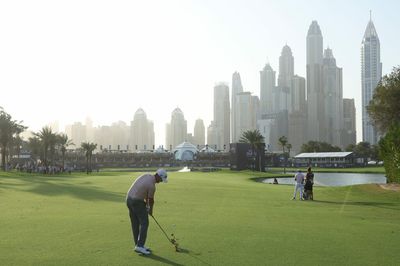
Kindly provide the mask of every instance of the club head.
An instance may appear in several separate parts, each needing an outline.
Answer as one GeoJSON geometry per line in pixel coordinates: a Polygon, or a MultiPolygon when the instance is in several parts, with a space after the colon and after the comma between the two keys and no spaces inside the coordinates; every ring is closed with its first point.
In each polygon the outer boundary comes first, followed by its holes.
{"type": "Polygon", "coordinates": [[[176,238],[175,238],[174,234],[171,234],[171,237],[170,242],[174,245],[176,253],[177,252],[178,252],[180,251],[179,246],[179,245],[176,238]]]}

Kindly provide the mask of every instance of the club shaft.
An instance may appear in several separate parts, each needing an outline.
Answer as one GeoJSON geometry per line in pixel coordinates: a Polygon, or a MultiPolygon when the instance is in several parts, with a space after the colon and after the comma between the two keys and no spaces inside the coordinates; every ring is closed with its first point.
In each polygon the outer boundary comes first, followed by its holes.
{"type": "Polygon", "coordinates": [[[168,236],[167,234],[158,222],[152,214],[151,216],[162,231],[169,241],[170,243],[171,241],[171,240],[168,236]]]}

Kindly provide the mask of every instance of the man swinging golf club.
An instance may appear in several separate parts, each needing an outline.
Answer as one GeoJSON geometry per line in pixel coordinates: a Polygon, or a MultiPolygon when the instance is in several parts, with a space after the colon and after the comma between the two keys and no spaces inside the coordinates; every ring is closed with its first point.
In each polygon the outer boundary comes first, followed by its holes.
{"type": "Polygon", "coordinates": [[[155,184],[161,182],[167,183],[167,172],[163,169],[158,169],[154,175],[150,174],[144,174],[138,177],[131,186],[127,194],[126,202],[129,210],[131,225],[135,247],[134,250],[139,253],[146,255],[152,254],[151,253],[150,249],[145,246],[149,221],[148,215],[153,213],[154,199],[155,190],[156,190],[155,184]]]}

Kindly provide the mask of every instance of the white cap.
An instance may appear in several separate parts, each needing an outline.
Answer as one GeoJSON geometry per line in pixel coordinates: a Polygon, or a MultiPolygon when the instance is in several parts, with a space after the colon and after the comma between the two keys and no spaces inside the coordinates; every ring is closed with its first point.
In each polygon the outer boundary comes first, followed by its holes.
{"type": "Polygon", "coordinates": [[[164,183],[167,183],[168,181],[167,177],[167,173],[165,169],[158,169],[156,172],[157,175],[161,178],[164,183]]]}

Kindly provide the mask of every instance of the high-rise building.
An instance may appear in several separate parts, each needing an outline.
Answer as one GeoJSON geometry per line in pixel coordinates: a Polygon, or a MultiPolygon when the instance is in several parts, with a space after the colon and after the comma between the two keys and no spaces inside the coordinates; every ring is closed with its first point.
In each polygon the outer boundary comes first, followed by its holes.
{"type": "Polygon", "coordinates": [[[356,111],[355,106],[354,99],[343,99],[343,109],[344,123],[342,140],[342,144],[344,148],[351,144],[356,144],[356,111]]]}
{"type": "Polygon", "coordinates": [[[167,130],[166,139],[167,149],[171,150],[173,149],[178,145],[185,141],[186,141],[187,133],[187,122],[184,118],[184,115],[180,108],[176,107],[173,111],[171,115],[171,122],[167,124],[166,128],[167,130]]]}
{"type": "Polygon", "coordinates": [[[87,141],[92,142],[94,141],[94,133],[93,122],[90,117],[87,117],[85,122],[86,130],[86,135],[87,141]]]}
{"type": "Polygon", "coordinates": [[[367,112],[367,107],[382,76],[382,64],[380,60],[380,42],[374,25],[371,18],[370,18],[363,37],[361,48],[361,71],[362,93],[362,131],[363,141],[372,144],[376,144],[378,140],[378,135],[376,129],[372,125],[367,112]]]}
{"type": "Polygon", "coordinates": [[[274,107],[273,94],[276,87],[276,77],[275,72],[272,68],[268,62],[260,73],[260,109],[261,115],[271,114],[274,113],[274,107]]]}
{"type": "Polygon", "coordinates": [[[291,82],[294,75],[294,58],[292,54],[291,48],[287,45],[285,45],[282,49],[281,55],[279,58],[279,65],[278,86],[281,87],[291,87],[291,82]]]}
{"type": "Polygon", "coordinates": [[[341,139],[341,135],[343,128],[343,100],[342,77],[342,69],[336,66],[336,61],[334,57],[331,49],[327,48],[324,52],[323,65],[323,69],[322,74],[323,78],[322,82],[323,86],[324,103],[325,111],[324,109],[325,119],[323,119],[324,125],[323,127],[326,131],[326,135],[324,138],[320,137],[320,139],[324,139],[328,143],[340,147],[342,146],[341,139]]]}
{"type": "Polygon", "coordinates": [[[305,78],[297,75],[295,75],[292,80],[292,111],[297,112],[301,112],[306,114],[307,110],[306,101],[306,89],[305,85],[306,81],[305,78]]]}
{"type": "Polygon", "coordinates": [[[80,148],[82,142],[86,142],[87,141],[86,136],[86,127],[80,122],[75,122],[75,123],[71,125],[71,135],[67,137],[69,137],[69,139],[71,139],[74,144],[76,148],[80,148]]]}
{"type": "Polygon", "coordinates": [[[292,101],[291,103],[292,98],[291,93],[292,95],[292,81],[294,74],[294,58],[291,50],[289,46],[285,45],[282,50],[281,55],[279,58],[279,69],[278,82],[278,86],[274,92],[275,92],[274,100],[275,108],[274,108],[276,112],[287,110],[290,113],[292,110],[292,101]]]}
{"type": "Polygon", "coordinates": [[[326,131],[324,127],[325,112],[324,101],[324,96],[322,82],[323,45],[323,39],[321,31],[317,21],[312,21],[307,34],[306,50],[307,56],[306,54],[307,62],[306,60],[307,84],[307,139],[315,141],[325,141],[326,131]]]}
{"type": "Polygon", "coordinates": [[[239,137],[237,132],[235,131],[237,127],[235,123],[236,123],[237,104],[237,100],[236,95],[243,92],[243,88],[240,75],[238,72],[234,72],[232,76],[232,82],[231,103],[231,141],[234,142],[238,141],[239,137]]]}
{"type": "Polygon", "coordinates": [[[94,141],[97,145],[97,149],[100,150],[112,150],[117,148],[112,144],[113,134],[111,126],[106,126],[102,126],[96,127],[94,131],[94,141]]]}
{"type": "Polygon", "coordinates": [[[288,137],[288,142],[292,145],[291,154],[295,154],[299,153],[303,144],[306,143],[307,125],[307,108],[306,99],[305,78],[295,75],[292,80],[292,88],[291,92],[292,100],[292,110],[289,115],[288,122],[289,126],[288,127],[289,132],[288,137]]]}
{"type": "Polygon", "coordinates": [[[229,92],[229,87],[223,83],[218,83],[214,88],[214,120],[216,139],[217,150],[225,150],[229,149],[230,139],[230,115],[229,92]]]}
{"type": "Polygon", "coordinates": [[[211,122],[207,129],[207,146],[215,150],[217,149],[218,136],[217,133],[217,128],[215,124],[215,121],[211,121],[211,122]]]}
{"type": "Polygon", "coordinates": [[[237,102],[237,112],[236,119],[235,123],[236,127],[235,129],[238,135],[238,140],[233,142],[238,142],[244,131],[253,130],[257,128],[256,114],[254,113],[256,109],[254,105],[259,103],[254,103],[255,99],[250,92],[243,92],[237,94],[236,98],[237,102]]]}
{"type": "Polygon", "coordinates": [[[141,108],[139,108],[134,115],[133,121],[131,121],[130,132],[129,150],[138,151],[148,150],[152,150],[155,144],[155,140],[154,125],[152,121],[148,120],[145,111],[141,108]]]}
{"type": "Polygon", "coordinates": [[[204,123],[202,119],[197,119],[195,123],[194,129],[193,144],[200,147],[205,145],[205,128],[204,123]]]}
{"type": "Polygon", "coordinates": [[[118,121],[113,123],[112,124],[110,128],[111,132],[111,138],[108,142],[111,147],[112,150],[127,150],[129,143],[130,128],[125,121],[118,121]]]}

